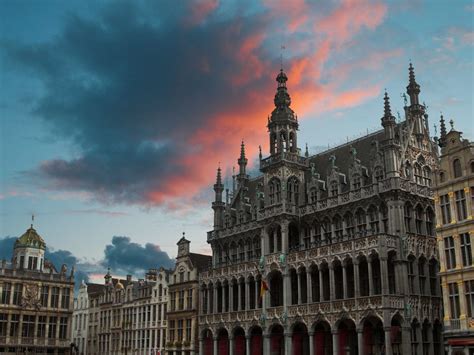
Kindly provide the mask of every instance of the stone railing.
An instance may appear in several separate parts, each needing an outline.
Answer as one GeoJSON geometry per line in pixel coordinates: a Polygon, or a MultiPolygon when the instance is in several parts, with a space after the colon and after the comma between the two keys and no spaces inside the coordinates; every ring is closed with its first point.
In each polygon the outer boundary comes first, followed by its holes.
{"type": "Polygon", "coordinates": [[[275,154],[266,158],[261,160],[260,163],[260,169],[264,169],[269,166],[276,163],[283,161],[288,162],[295,163],[309,167],[309,159],[306,158],[298,155],[297,153],[287,152],[283,152],[281,153],[275,154]]]}
{"type": "Polygon", "coordinates": [[[233,312],[229,312],[213,314],[201,315],[199,317],[199,324],[209,324],[225,322],[234,322],[239,321],[241,322],[246,321],[250,321],[259,320],[262,314],[261,309],[254,309],[256,310],[239,311],[233,312]]]}

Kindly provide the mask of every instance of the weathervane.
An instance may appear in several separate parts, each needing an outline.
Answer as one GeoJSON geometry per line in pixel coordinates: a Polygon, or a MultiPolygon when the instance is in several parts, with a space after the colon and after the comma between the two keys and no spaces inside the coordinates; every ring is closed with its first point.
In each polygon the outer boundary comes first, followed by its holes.
{"type": "Polygon", "coordinates": [[[287,49],[286,48],[283,44],[280,47],[280,59],[281,71],[283,71],[283,50],[287,49]]]}

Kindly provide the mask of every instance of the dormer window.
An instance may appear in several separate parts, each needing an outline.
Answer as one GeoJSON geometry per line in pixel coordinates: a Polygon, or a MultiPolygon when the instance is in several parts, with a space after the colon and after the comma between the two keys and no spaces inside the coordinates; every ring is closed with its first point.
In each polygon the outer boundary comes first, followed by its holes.
{"type": "Polygon", "coordinates": [[[353,189],[357,189],[361,188],[361,176],[357,174],[353,176],[353,189]]]}
{"type": "Polygon", "coordinates": [[[331,181],[330,188],[330,196],[332,196],[333,197],[338,195],[338,185],[337,181],[333,181],[332,183],[331,181]]]}

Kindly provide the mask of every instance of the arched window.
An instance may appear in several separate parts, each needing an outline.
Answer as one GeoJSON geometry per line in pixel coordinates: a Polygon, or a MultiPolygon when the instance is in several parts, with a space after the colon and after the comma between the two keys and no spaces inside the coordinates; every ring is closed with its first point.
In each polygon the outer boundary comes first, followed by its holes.
{"type": "Polygon", "coordinates": [[[271,136],[271,140],[270,145],[272,151],[271,153],[273,154],[277,152],[278,152],[278,143],[277,136],[274,132],[271,136]]]}
{"type": "Polygon", "coordinates": [[[346,229],[345,233],[346,233],[348,237],[352,237],[354,234],[354,221],[352,213],[348,212],[344,215],[344,220],[346,225],[346,229]]]}
{"type": "Polygon", "coordinates": [[[412,225],[411,227],[412,221],[412,216],[413,210],[412,206],[408,201],[404,206],[404,214],[405,228],[406,232],[412,232],[412,225]]]}
{"type": "Polygon", "coordinates": [[[342,238],[343,234],[343,227],[342,218],[338,215],[336,215],[333,219],[334,229],[335,237],[338,239],[342,238]]]}
{"type": "Polygon", "coordinates": [[[366,231],[366,218],[365,211],[361,209],[358,209],[356,213],[357,232],[362,233],[366,231]]]}
{"type": "Polygon", "coordinates": [[[375,169],[374,176],[375,174],[375,181],[378,182],[382,180],[383,180],[384,177],[383,168],[379,166],[378,165],[375,169]]]}
{"type": "Polygon", "coordinates": [[[295,137],[293,132],[290,132],[289,137],[289,151],[294,152],[296,150],[295,147],[296,143],[295,141],[295,137]]]}
{"type": "Polygon", "coordinates": [[[422,170],[420,165],[417,163],[415,163],[414,166],[414,170],[415,182],[421,185],[422,184],[423,184],[422,170]]]}
{"type": "Polygon", "coordinates": [[[415,212],[415,221],[416,233],[419,234],[423,234],[423,216],[424,212],[421,206],[422,205],[417,205],[415,212]]]}
{"type": "Polygon", "coordinates": [[[288,179],[287,186],[287,201],[292,204],[297,205],[299,205],[299,182],[297,178],[293,176],[288,179]]]}
{"type": "Polygon", "coordinates": [[[314,242],[316,246],[319,246],[321,242],[322,238],[322,230],[321,225],[317,220],[314,224],[314,229],[315,233],[314,238],[314,242]]]}
{"type": "Polygon", "coordinates": [[[424,166],[426,167],[423,167],[423,184],[426,186],[431,186],[431,171],[429,167],[428,166],[424,166]]]}
{"type": "Polygon", "coordinates": [[[426,211],[425,218],[426,216],[426,234],[432,236],[434,236],[434,222],[435,216],[433,211],[429,206],[426,211]]]}
{"type": "Polygon", "coordinates": [[[379,220],[378,211],[376,207],[372,205],[369,209],[368,211],[370,228],[372,234],[376,234],[379,233],[379,220]]]}
{"type": "Polygon", "coordinates": [[[281,186],[280,181],[276,178],[274,178],[270,181],[269,186],[269,193],[270,205],[278,203],[281,201],[281,186]]]}
{"type": "Polygon", "coordinates": [[[324,239],[326,242],[331,241],[332,235],[332,225],[330,220],[328,219],[330,218],[325,218],[323,222],[323,225],[324,239]]]}
{"type": "Polygon", "coordinates": [[[454,178],[457,178],[462,176],[462,172],[461,163],[459,159],[455,159],[453,162],[453,170],[454,178]]]}
{"type": "Polygon", "coordinates": [[[388,233],[388,209],[386,204],[384,203],[383,202],[380,206],[380,211],[382,219],[382,223],[383,231],[384,233],[388,233]]]}
{"type": "Polygon", "coordinates": [[[282,149],[283,152],[286,152],[287,150],[287,140],[286,133],[287,132],[284,131],[280,132],[280,142],[282,149]]]}

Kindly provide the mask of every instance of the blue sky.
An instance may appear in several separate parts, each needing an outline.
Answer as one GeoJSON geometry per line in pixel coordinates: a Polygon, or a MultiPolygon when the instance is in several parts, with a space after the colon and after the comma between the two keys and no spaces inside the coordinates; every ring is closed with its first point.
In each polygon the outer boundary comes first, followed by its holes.
{"type": "MultiPolygon", "coordinates": [[[[1,60],[0,141],[0,237],[19,236],[27,227],[34,212],[35,225],[52,250],[69,250],[80,262],[104,266],[104,259],[122,272],[138,272],[136,266],[114,264],[105,250],[107,245],[117,248],[135,243],[137,253],[146,252],[148,244],[175,257],[176,243],[184,230],[195,252],[209,252],[205,232],[211,229],[212,211],[210,207],[215,171],[219,160],[228,176],[238,157],[241,138],[246,141],[248,155],[255,160],[260,143],[267,152],[266,117],[271,110],[282,44],[284,67],[289,77],[288,88],[300,121],[299,145],[307,142],[311,150],[331,146],[380,127],[383,89],[390,93],[393,111],[403,112],[402,94],[407,84],[409,60],[413,62],[423,101],[427,103],[431,126],[437,122],[441,111],[469,138],[473,139],[473,7],[471,1],[390,1],[350,0],[325,2],[313,1],[201,1],[173,3],[169,2],[22,1],[2,0],[0,30],[1,60]],[[119,243],[113,236],[127,236],[130,243],[119,243]]],[[[157,263],[169,263],[168,259],[158,259],[157,263]]]]}

